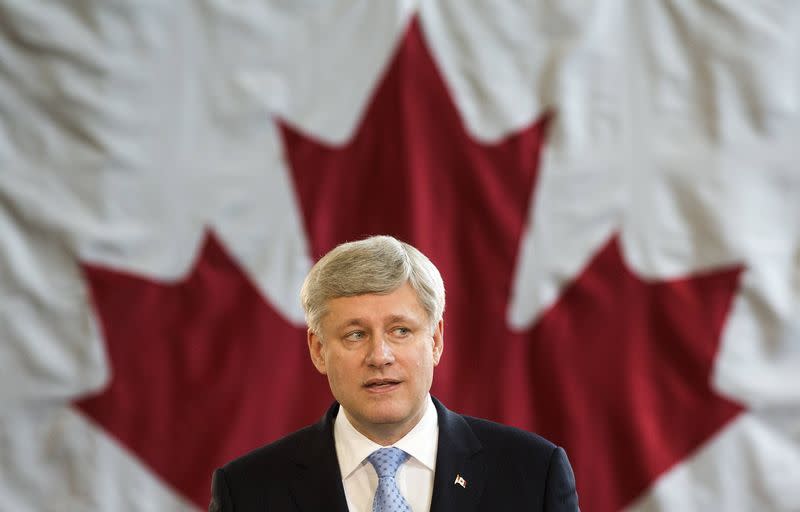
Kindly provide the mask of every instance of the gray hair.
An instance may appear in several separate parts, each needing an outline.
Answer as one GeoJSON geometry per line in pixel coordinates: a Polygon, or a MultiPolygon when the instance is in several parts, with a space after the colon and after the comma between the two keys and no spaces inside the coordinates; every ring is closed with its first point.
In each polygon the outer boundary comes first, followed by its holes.
{"type": "Polygon", "coordinates": [[[390,236],[374,236],[362,240],[340,244],[324,256],[313,266],[302,285],[300,296],[307,324],[312,333],[319,334],[321,321],[326,312],[327,302],[332,299],[367,294],[389,294],[407,282],[415,291],[421,306],[426,312],[432,328],[442,319],[445,305],[445,289],[440,273],[431,261],[417,249],[390,236]]]}

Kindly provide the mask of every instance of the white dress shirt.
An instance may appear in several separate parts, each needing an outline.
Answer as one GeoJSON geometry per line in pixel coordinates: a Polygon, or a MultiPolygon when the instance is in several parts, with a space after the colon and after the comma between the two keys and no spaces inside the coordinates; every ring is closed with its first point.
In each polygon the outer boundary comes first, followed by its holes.
{"type": "MultiPolygon", "coordinates": [[[[413,512],[429,512],[432,494],[438,442],[438,416],[430,396],[427,396],[425,412],[419,422],[406,435],[391,446],[400,448],[411,456],[400,467],[396,475],[396,481],[401,494],[406,498],[413,512]]],[[[334,423],[334,433],[335,447],[342,477],[345,494],[350,512],[371,512],[374,496],[378,483],[378,476],[374,468],[367,459],[368,455],[382,446],[370,440],[355,429],[340,408],[334,423]]]]}

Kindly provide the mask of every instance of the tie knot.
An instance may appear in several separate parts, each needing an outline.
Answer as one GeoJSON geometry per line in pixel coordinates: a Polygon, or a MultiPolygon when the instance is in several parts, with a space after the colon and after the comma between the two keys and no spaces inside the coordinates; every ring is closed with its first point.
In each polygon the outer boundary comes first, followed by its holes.
{"type": "Polygon", "coordinates": [[[367,458],[373,466],[378,474],[379,478],[394,477],[400,465],[408,459],[409,454],[398,448],[394,447],[389,447],[376,450],[370,454],[367,458]]]}

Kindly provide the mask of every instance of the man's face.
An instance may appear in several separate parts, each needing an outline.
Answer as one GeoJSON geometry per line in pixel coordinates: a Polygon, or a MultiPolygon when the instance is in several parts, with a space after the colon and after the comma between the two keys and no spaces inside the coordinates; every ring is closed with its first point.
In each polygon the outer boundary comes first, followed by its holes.
{"type": "Polygon", "coordinates": [[[418,422],[424,411],[424,403],[432,383],[433,369],[439,362],[443,346],[443,325],[441,321],[431,330],[430,322],[413,288],[407,283],[386,295],[369,294],[331,299],[327,304],[327,312],[322,319],[319,335],[309,332],[308,343],[313,363],[320,373],[327,375],[332,393],[346,411],[349,420],[362,434],[381,444],[390,444],[404,435],[418,422]]]}

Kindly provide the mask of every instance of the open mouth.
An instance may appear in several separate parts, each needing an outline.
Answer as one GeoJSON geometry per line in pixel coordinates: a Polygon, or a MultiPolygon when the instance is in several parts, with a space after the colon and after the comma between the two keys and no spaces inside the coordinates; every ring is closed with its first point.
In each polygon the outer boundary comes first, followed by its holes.
{"type": "Polygon", "coordinates": [[[364,383],[364,387],[368,390],[374,392],[384,392],[392,390],[398,387],[402,381],[395,379],[370,379],[364,383]]]}

